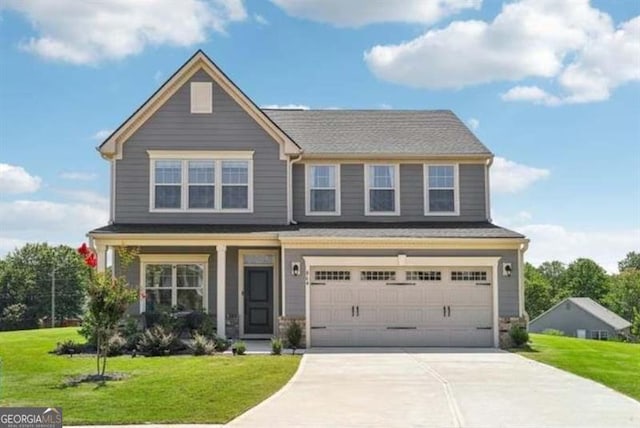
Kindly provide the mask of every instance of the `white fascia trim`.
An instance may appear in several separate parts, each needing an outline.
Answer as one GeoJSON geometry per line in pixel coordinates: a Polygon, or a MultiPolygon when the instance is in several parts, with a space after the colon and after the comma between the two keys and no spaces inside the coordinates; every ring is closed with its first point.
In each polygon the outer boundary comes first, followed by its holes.
{"type": "Polygon", "coordinates": [[[492,221],[491,215],[490,192],[490,168],[493,162],[493,156],[485,161],[485,207],[487,220],[490,222],[492,221]]]}
{"type": "Polygon", "coordinates": [[[207,263],[210,257],[210,254],[140,254],[138,257],[142,263],[167,262],[188,262],[203,263],[207,263]]]}
{"type": "Polygon", "coordinates": [[[114,157],[109,160],[110,164],[110,171],[111,175],[110,180],[110,218],[109,222],[110,224],[115,222],[115,214],[116,192],[116,163],[117,161],[114,157]]]}
{"type": "Polygon", "coordinates": [[[396,256],[385,256],[379,257],[375,256],[369,257],[365,256],[359,257],[310,256],[303,257],[306,266],[330,266],[334,267],[347,266],[365,267],[374,266],[396,267],[411,266],[487,266],[492,267],[498,263],[501,257],[445,257],[411,256],[400,255],[396,256]]]}
{"type": "Polygon", "coordinates": [[[184,150],[147,150],[150,159],[192,160],[202,159],[213,160],[221,159],[228,160],[249,160],[253,159],[255,151],[222,151],[184,150]]]}
{"type": "Polygon", "coordinates": [[[460,196],[459,173],[459,163],[425,163],[423,166],[423,178],[422,182],[423,184],[424,216],[460,216],[460,196]],[[428,184],[429,178],[429,166],[433,166],[452,166],[454,170],[454,211],[450,212],[429,212],[429,192],[430,188],[428,184]]]}
{"type": "Polygon", "coordinates": [[[365,216],[400,216],[400,163],[395,162],[387,163],[364,163],[364,189],[365,195],[364,194],[365,207],[364,205],[365,216]],[[395,210],[386,212],[370,211],[370,199],[369,195],[370,191],[369,180],[369,170],[371,166],[392,166],[394,170],[394,199],[395,210]]]}
{"type": "MultiPolygon", "coordinates": [[[[305,216],[341,216],[341,175],[340,164],[328,163],[322,163],[304,163],[304,170],[305,194],[305,216]],[[334,180],[335,186],[333,190],[335,191],[335,204],[336,210],[334,211],[321,212],[317,211],[312,211],[310,204],[311,179],[310,174],[313,166],[330,166],[334,167],[334,174],[335,172],[334,180]]],[[[328,188],[325,190],[332,190],[328,188]]]]}

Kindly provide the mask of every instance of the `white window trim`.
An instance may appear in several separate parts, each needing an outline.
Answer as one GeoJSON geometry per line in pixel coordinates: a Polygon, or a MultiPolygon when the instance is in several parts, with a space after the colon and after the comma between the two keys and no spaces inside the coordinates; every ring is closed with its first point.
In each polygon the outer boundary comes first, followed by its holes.
{"type": "Polygon", "coordinates": [[[365,216],[400,216],[400,164],[396,163],[364,163],[364,183],[365,193],[364,197],[365,203],[365,216]],[[371,211],[370,208],[370,196],[369,196],[371,188],[369,185],[369,171],[372,166],[391,166],[394,170],[394,211],[371,211]]]}
{"type": "MultiPolygon", "coordinates": [[[[203,265],[203,292],[202,296],[203,300],[203,311],[208,311],[208,274],[209,254],[144,254],[139,255],[140,263],[140,289],[141,295],[139,299],[140,314],[146,312],[146,299],[141,296],[146,294],[146,266],[158,264],[196,264],[203,265]]],[[[177,297],[176,270],[174,269],[172,273],[172,306],[175,306],[177,297]]]]}
{"type": "Polygon", "coordinates": [[[253,213],[254,186],[253,171],[253,159],[254,151],[182,151],[148,150],[150,175],[149,186],[149,213],[253,213]],[[214,208],[188,208],[188,162],[194,160],[209,160],[214,162],[215,176],[213,185],[215,193],[214,200],[214,208]],[[156,160],[173,160],[181,162],[181,208],[155,208],[155,164],[156,160]],[[242,209],[234,208],[222,208],[222,161],[248,161],[248,200],[247,208],[242,209]]]}
{"type": "MultiPolygon", "coordinates": [[[[340,176],[341,178],[340,164],[326,163],[314,163],[310,164],[305,164],[305,216],[341,216],[341,183],[340,176]],[[316,166],[330,166],[334,167],[335,177],[334,176],[335,204],[335,211],[311,211],[311,200],[310,193],[312,189],[311,186],[312,179],[311,175],[312,167],[316,166]]],[[[328,190],[329,188],[324,189],[328,190]]]]}
{"type": "Polygon", "coordinates": [[[423,177],[424,199],[424,216],[459,216],[460,214],[459,169],[459,164],[456,163],[452,164],[431,163],[423,165],[423,177]],[[437,212],[433,212],[429,211],[429,166],[452,166],[454,171],[454,211],[446,212],[439,211],[437,212]]]}

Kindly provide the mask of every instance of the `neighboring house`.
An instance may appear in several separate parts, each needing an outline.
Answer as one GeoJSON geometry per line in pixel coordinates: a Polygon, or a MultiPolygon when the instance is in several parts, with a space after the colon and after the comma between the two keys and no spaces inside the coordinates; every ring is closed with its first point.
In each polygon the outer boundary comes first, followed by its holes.
{"type": "Polygon", "coordinates": [[[309,346],[498,346],[512,323],[525,324],[523,301],[523,255],[529,242],[521,235],[490,223],[489,171],[494,156],[451,111],[335,110],[314,111],[260,109],[200,50],[98,148],[111,167],[111,224],[89,232],[103,270],[108,249],[118,246],[140,247],[141,255],[126,273],[131,284],[140,286],[143,297],[132,310],[137,313],[175,307],[185,310],[204,309],[215,315],[218,334],[238,338],[266,338],[281,333],[293,319],[302,323],[309,346]]]}
{"type": "Polygon", "coordinates": [[[536,318],[529,323],[529,331],[538,333],[548,329],[554,329],[562,331],[565,335],[573,337],[606,340],[612,337],[629,334],[631,323],[616,314],[593,300],[589,298],[568,298],[563,300],[536,318]]]}

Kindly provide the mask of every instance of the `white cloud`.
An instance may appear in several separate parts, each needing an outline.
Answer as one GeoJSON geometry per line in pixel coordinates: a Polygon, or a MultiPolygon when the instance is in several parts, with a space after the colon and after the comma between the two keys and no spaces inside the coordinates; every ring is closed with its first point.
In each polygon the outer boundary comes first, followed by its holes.
{"type": "Polygon", "coordinates": [[[82,203],[101,209],[108,209],[109,203],[109,199],[101,194],[92,191],[63,189],[59,189],[55,191],[60,194],[65,196],[67,200],[78,203],[82,203]]]}
{"type": "Polygon", "coordinates": [[[177,46],[191,46],[206,41],[209,31],[224,33],[228,23],[246,20],[247,14],[242,0],[181,0],[177,7],[175,0],[137,1],[125,0],[95,1],[59,0],[54,2],[47,0],[5,0],[4,6],[24,14],[37,32],[37,36],[22,43],[22,48],[47,59],[78,64],[94,64],[106,60],[116,60],[142,52],[146,46],[172,45],[177,46]]]}
{"type": "Polygon", "coordinates": [[[490,170],[491,176],[490,182],[491,186],[491,191],[497,193],[515,193],[525,189],[537,181],[547,178],[550,174],[549,170],[540,168],[532,167],[514,162],[501,157],[495,157],[490,170]]]}
{"type": "Polygon", "coordinates": [[[13,251],[25,245],[28,241],[0,236],[0,257],[2,257],[8,253],[13,251]]]}
{"type": "Polygon", "coordinates": [[[510,101],[529,101],[549,105],[606,100],[613,89],[627,82],[640,80],[640,68],[637,60],[640,56],[640,17],[624,22],[616,30],[610,16],[590,6],[589,0],[558,1],[554,0],[522,0],[506,4],[492,22],[473,20],[452,22],[444,28],[431,30],[416,39],[393,45],[378,45],[365,52],[364,58],[371,71],[381,79],[414,87],[427,88],[455,88],[499,81],[518,81],[529,78],[540,78],[559,87],[559,94],[553,95],[537,87],[517,86],[503,95],[503,99],[510,101]]]}
{"type": "Polygon", "coordinates": [[[254,20],[259,24],[265,26],[270,24],[268,20],[263,16],[259,14],[254,14],[254,20]]]}
{"type": "Polygon", "coordinates": [[[40,187],[42,181],[40,177],[29,174],[23,167],[2,163],[0,163],[0,193],[10,194],[29,193],[37,191],[40,187]]]}
{"type": "Polygon", "coordinates": [[[92,136],[92,139],[102,142],[104,140],[109,136],[110,136],[113,131],[114,130],[108,129],[102,129],[98,131],[92,136]]]}
{"type": "Polygon", "coordinates": [[[94,173],[74,171],[66,171],[68,172],[63,172],[58,175],[62,178],[68,180],[83,181],[90,181],[96,179],[98,176],[98,174],[94,173]]]}
{"type": "Polygon", "coordinates": [[[389,22],[400,22],[430,24],[466,9],[479,9],[483,0],[404,0],[400,2],[384,0],[272,0],[273,3],[280,7],[288,14],[292,16],[330,24],[340,27],[358,27],[376,23],[389,22]]]}
{"type": "Polygon", "coordinates": [[[470,118],[467,122],[470,128],[470,129],[474,131],[478,129],[480,125],[480,121],[478,119],[474,118],[470,118]]]}
{"type": "Polygon", "coordinates": [[[282,105],[274,104],[267,104],[269,105],[265,105],[261,106],[261,108],[266,109],[292,109],[307,110],[311,108],[307,105],[295,104],[286,104],[282,105]]]}

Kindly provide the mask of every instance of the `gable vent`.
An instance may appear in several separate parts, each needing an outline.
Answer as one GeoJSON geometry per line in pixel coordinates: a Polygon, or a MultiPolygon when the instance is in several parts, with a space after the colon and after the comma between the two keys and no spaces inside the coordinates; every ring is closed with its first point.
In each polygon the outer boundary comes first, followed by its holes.
{"type": "Polygon", "coordinates": [[[212,82],[191,82],[190,90],[191,100],[191,113],[212,113],[212,82]]]}

